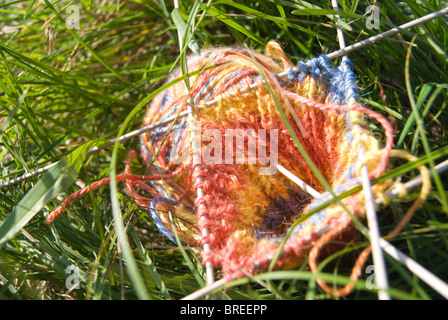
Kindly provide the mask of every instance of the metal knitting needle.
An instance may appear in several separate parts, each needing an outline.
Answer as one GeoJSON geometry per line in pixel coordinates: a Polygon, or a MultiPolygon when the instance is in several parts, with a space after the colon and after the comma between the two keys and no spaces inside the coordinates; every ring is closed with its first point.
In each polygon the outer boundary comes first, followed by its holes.
{"type": "MultiPolygon", "coordinates": [[[[93,147],[88,151],[87,158],[96,153],[102,150],[112,146],[118,141],[123,142],[139,136],[140,135],[156,128],[170,123],[178,118],[182,118],[188,115],[188,111],[182,111],[178,116],[174,115],[158,122],[138,129],[124,135],[116,139],[111,140],[103,145],[98,147],[93,147]]],[[[44,173],[49,170],[59,162],[56,162],[16,178],[8,181],[0,185],[0,190],[28,179],[40,174],[44,173]]]]}
{"type": "Polygon", "coordinates": [[[380,237],[380,244],[383,250],[389,254],[393,258],[404,265],[412,272],[446,299],[448,299],[448,285],[439,278],[412,259],[400,251],[395,247],[387,241],[380,237]]]}
{"type": "MultiPolygon", "coordinates": [[[[342,56],[376,42],[382,40],[399,33],[404,30],[412,28],[448,14],[448,7],[409,22],[396,27],[377,35],[371,37],[367,39],[345,47],[331,53],[327,54],[327,59],[331,60],[336,58],[342,56]]],[[[283,77],[287,75],[287,72],[283,72],[278,74],[279,77],[283,77]]],[[[301,71],[298,69],[293,67],[293,71],[296,72],[301,71]]]]}
{"type": "MultiPolygon", "coordinates": [[[[193,164],[194,165],[193,169],[195,173],[199,172],[201,169],[201,150],[197,135],[197,129],[194,125],[197,123],[194,119],[193,101],[187,101],[187,110],[190,121],[192,121],[193,128],[190,132],[192,142],[193,164]]],[[[213,284],[215,280],[214,271],[214,266],[212,262],[208,261],[205,266],[206,270],[207,284],[208,286],[213,284]]],[[[178,27],[178,35],[180,51],[182,52],[183,48],[183,35],[178,27]]],[[[204,197],[204,192],[202,187],[196,188],[197,194],[197,201],[204,197]]],[[[210,243],[203,243],[203,249],[205,253],[210,252],[210,243]]],[[[206,228],[202,228],[202,236],[206,238],[209,234],[209,230],[206,228]]],[[[198,211],[202,210],[206,210],[205,206],[202,202],[198,207],[198,211]]],[[[174,5],[176,9],[179,9],[179,0],[174,0],[174,5]]],[[[200,216],[200,220],[204,221],[209,218],[205,215],[200,216]]],[[[203,178],[199,177],[196,179],[196,183],[201,183],[203,178]]],[[[189,82],[189,77],[186,80],[188,84],[187,89],[187,93],[190,87],[189,82]]],[[[185,63],[186,72],[188,73],[188,63],[185,63]]]]}
{"type": "MultiPolygon", "coordinates": [[[[380,300],[391,300],[389,295],[385,290],[389,287],[385,262],[382,250],[379,243],[380,235],[379,227],[375,208],[374,197],[371,188],[371,183],[367,166],[365,164],[361,169],[361,176],[366,206],[366,214],[368,223],[369,233],[372,250],[372,254],[374,265],[375,279],[379,289],[378,296],[380,300]]],[[[343,61],[348,59],[347,53],[343,50],[346,48],[344,34],[341,27],[337,23],[337,34],[340,47],[343,52],[343,61]]],[[[358,145],[359,159],[363,159],[365,152],[365,147],[362,142],[358,145]]],[[[350,88],[348,94],[350,98],[347,104],[354,104],[358,102],[352,97],[353,92],[350,88]]],[[[337,0],[332,0],[332,5],[334,10],[339,11],[338,3],[337,0]]],[[[336,18],[340,19],[340,16],[336,14],[336,18]]],[[[355,126],[359,126],[357,123],[355,126]]]]}
{"type": "MultiPolygon", "coordinates": [[[[335,58],[379,41],[398,33],[403,30],[411,28],[432,20],[441,16],[448,14],[448,8],[445,8],[412,21],[404,24],[380,34],[341,49],[327,55],[327,59],[331,60],[335,58]]],[[[155,128],[159,127],[175,120],[176,116],[171,117],[166,119],[136,130],[129,133],[117,139],[121,142],[131,139],[155,128]]],[[[36,170],[14,179],[6,182],[0,185],[0,190],[28,179],[47,171],[57,163],[54,163],[36,170]]],[[[114,144],[117,138],[102,146],[93,148],[89,151],[89,155],[91,155],[114,144]]],[[[188,115],[188,112],[182,112],[177,118],[180,119],[188,115]]],[[[210,106],[215,104],[217,100],[212,100],[206,103],[206,106],[210,106]]],[[[289,72],[283,72],[278,74],[279,77],[285,77],[289,72]]],[[[257,84],[249,86],[250,91],[257,88],[257,84]]],[[[297,68],[292,68],[294,72],[298,72],[301,70],[297,68]]],[[[199,109],[200,105],[196,108],[199,109]]]]}
{"type": "MultiPolygon", "coordinates": [[[[420,175],[403,184],[403,187],[407,190],[411,189],[412,188],[421,184],[424,178],[420,175]]],[[[448,160],[445,160],[434,167],[434,171],[438,173],[445,172],[448,168],[448,160]]],[[[398,196],[400,192],[398,189],[394,189],[386,194],[386,197],[389,198],[393,197],[398,196]]],[[[380,199],[379,198],[376,202],[377,204],[382,203],[380,199]]],[[[430,169],[429,174],[431,176],[433,175],[433,171],[431,170],[430,169]]]]}
{"type": "Polygon", "coordinates": [[[277,163],[277,170],[280,172],[296,184],[305,191],[315,198],[319,197],[322,195],[320,193],[300,179],[281,165],[277,163]]]}
{"type": "Polygon", "coordinates": [[[409,22],[372,37],[365,40],[346,47],[334,52],[327,55],[327,58],[331,60],[337,57],[345,55],[353,51],[374,43],[380,40],[382,40],[391,36],[397,34],[402,31],[408,29],[415,27],[419,25],[433,20],[444,15],[448,14],[448,7],[445,8],[409,22]]]}

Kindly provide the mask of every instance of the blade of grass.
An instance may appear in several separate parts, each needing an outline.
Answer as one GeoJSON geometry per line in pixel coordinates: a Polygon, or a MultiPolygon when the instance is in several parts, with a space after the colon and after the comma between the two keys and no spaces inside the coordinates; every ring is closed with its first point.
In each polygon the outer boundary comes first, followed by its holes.
{"type": "MultiPolygon", "coordinates": [[[[423,119],[420,117],[414,97],[412,88],[411,84],[410,71],[410,58],[412,47],[412,45],[410,45],[408,49],[407,55],[405,63],[405,79],[408,96],[409,100],[415,119],[417,127],[417,131],[419,132],[425,152],[428,157],[430,169],[432,173],[435,184],[439,194],[441,203],[447,215],[448,215],[448,205],[445,191],[439,175],[434,169],[435,164],[433,159],[431,156],[432,151],[425,132],[423,119]]],[[[417,36],[417,35],[413,37],[411,43],[413,44],[417,36]]]]}
{"type": "MultiPolygon", "coordinates": [[[[75,32],[71,29],[67,28],[66,30],[87,50],[107,69],[111,72],[118,78],[123,81],[125,81],[121,75],[119,74],[100,57],[98,56],[96,52],[89,47],[75,32]]],[[[54,13],[58,19],[64,26],[66,25],[65,20],[61,17],[59,13],[54,7],[48,0],[44,0],[47,5],[54,13]]]]}
{"type": "Polygon", "coordinates": [[[144,261],[152,277],[160,291],[162,295],[165,299],[171,300],[171,297],[164,283],[156,269],[156,268],[153,262],[146,252],[144,247],[143,246],[143,245],[136,234],[132,229],[130,232],[132,238],[136,245],[138,250],[143,258],[144,261]]]}
{"type": "Polygon", "coordinates": [[[19,66],[24,68],[34,75],[50,80],[49,86],[57,84],[70,89],[87,97],[93,100],[99,100],[97,99],[108,101],[122,105],[128,105],[126,102],[118,100],[98,92],[92,93],[77,84],[68,83],[61,79],[70,79],[75,83],[75,78],[69,74],[50,67],[36,60],[34,60],[12,49],[0,42],[0,49],[16,59],[16,64],[19,66]]]}
{"type": "Polygon", "coordinates": [[[267,41],[261,37],[243,27],[233,19],[229,18],[225,13],[214,7],[210,7],[208,11],[208,13],[215,17],[232,28],[247,36],[247,37],[260,44],[265,45],[267,41]]]}
{"type": "MultiPolygon", "coordinates": [[[[200,51],[199,46],[197,42],[194,38],[190,30],[191,29],[189,25],[187,27],[187,25],[183,19],[179,9],[178,8],[174,8],[172,12],[172,17],[175,25],[178,30],[184,39],[184,42],[190,49],[192,52],[198,55],[200,54],[200,51]],[[185,40],[189,39],[189,41],[185,41],[185,40]]],[[[181,52],[183,52],[185,48],[181,48],[181,52]]]]}
{"type": "Polygon", "coordinates": [[[252,8],[248,6],[227,0],[221,1],[221,3],[234,7],[244,12],[249,15],[253,15],[273,22],[279,25],[283,25],[297,30],[301,32],[309,35],[313,37],[318,37],[324,41],[328,41],[328,39],[324,36],[306,28],[300,25],[294,24],[288,21],[286,18],[269,15],[258,10],[252,8]]]}
{"type": "MultiPolygon", "coordinates": [[[[431,91],[435,85],[434,83],[427,83],[421,88],[419,96],[416,103],[416,110],[420,111],[421,108],[424,102],[431,91]]],[[[407,119],[404,127],[401,133],[398,141],[396,145],[398,149],[399,148],[401,147],[408,133],[415,121],[415,115],[416,114],[412,113],[411,114],[407,119]]]]}
{"type": "Polygon", "coordinates": [[[110,168],[110,192],[112,213],[114,220],[114,225],[117,236],[117,240],[120,245],[121,250],[125,262],[125,266],[128,274],[134,287],[138,298],[144,300],[149,300],[150,296],[142,278],[136,262],[131,249],[123,222],[118,196],[118,192],[116,176],[116,163],[119,144],[118,141],[114,146],[110,168]]]}
{"type": "Polygon", "coordinates": [[[179,249],[180,250],[184,260],[187,264],[195,279],[200,286],[200,287],[204,287],[206,284],[198,269],[188,255],[181,241],[178,233],[176,230],[176,224],[170,211],[169,213],[169,218],[171,225],[173,228],[173,233],[175,237],[177,245],[179,249]]]}
{"type": "Polygon", "coordinates": [[[9,216],[3,222],[0,227],[0,248],[21,229],[42,209],[45,204],[67,188],[75,181],[78,173],[81,168],[88,151],[97,142],[90,142],[78,148],[66,157],[62,159],[43,176],[39,181],[24,197],[16,206],[9,216]]]}

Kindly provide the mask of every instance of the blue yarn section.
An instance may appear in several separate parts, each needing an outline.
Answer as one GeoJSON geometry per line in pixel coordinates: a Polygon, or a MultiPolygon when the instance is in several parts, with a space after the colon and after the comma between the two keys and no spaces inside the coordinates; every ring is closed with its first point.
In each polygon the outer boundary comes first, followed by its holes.
{"type": "MultiPolygon", "coordinates": [[[[161,126],[163,127],[157,127],[150,131],[150,137],[153,143],[154,142],[163,139],[164,136],[168,133],[169,127],[165,127],[161,126]]],[[[173,125],[172,132],[177,132],[175,131],[183,129],[185,128],[185,124],[181,122],[182,123],[173,125]]]]}
{"type": "Polygon", "coordinates": [[[212,80],[216,77],[216,74],[215,74],[209,77],[206,82],[199,92],[195,95],[194,99],[194,103],[197,104],[198,104],[200,100],[202,100],[207,101],[213,93],[215,89],[214,87],[209,88],[209,85],[212,80]],[[208,92],[207,94],[207,90],[211,90],[208,92]],[[204,98],[203,96],[206,94],[206,95],[204,98]]]}
{"type": "Polygon", "coordinates": [[[311,75],[326,86],[329,91],[329,97],[332,103],[337,104],[345,104],[352,97],[356,99],[358,96],[358,89],[355,84],[355,77],[353,71],[353,63],[348,59],[343,61],[337,68],[333,68],[325,54],[315,58],[298,62],[296,68],[299,70],[295,73],[291,67],[287,69],[287,77],[288,81],[298,81],[302,83],[306,76],[311,75]]]}
{"type": "MultiPolygon", "coordinates": [[[[321,225],[323,221],[327,214],[326,210],[324,209],[314,214],[310,217],[304,222],[296,226],[291,233],[291,236],[293,236],[299,231],[303,229],[308,226],[314,226],[321,225]]],[[[318,204],[320,205],[324,203],[324,202],[320,203],[318,204]]],[[[317,204],[316,202],[316,206],[317,208],[317,204]]]]}
{"type": "MultiPolygon", "coordinates": [[[[157,211],[156,206],[158,202],[163,202],[167,204],[175,206],[180,205],[180,203],[171,199],[163,197],[155,197],[151,202],[149,211],[150,211],[152,218],[160,232],[175,244],[177,243],[175,238],[170,231],[166,228],[165,227],[159,217],[157,211]]],[[[186,207],[189,210],[193,212],[193,209],[186,207]]]]}
{"type": "Polygon", "coordinates": [[[152,200],[152,201],[150,205],[150,211],[152,218],[160,232],[173,242],[176,243],[176,239],[175,238],[168,229],[166,229],[161,220],[160,220],[155,206],[159,201],[164,202],[171,205],[175,205],[176,203],[175,201],[165,198],[161,197],[157,197],[152,200]]]}

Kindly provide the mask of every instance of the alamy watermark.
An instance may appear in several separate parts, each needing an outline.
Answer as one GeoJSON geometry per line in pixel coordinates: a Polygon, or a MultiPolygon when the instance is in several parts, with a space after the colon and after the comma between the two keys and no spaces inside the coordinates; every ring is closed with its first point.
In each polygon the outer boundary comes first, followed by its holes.
{"type": "Polygon", "coordinates": [[[196,153],[195,146],[202,146],[199,158],[194,159],[195,164],[260,164],[260,175],[271,175],[277,172],[278,154],[278,129],[229,129],[221,130],[212,128],[201,130],[200,122],[192,122],[190,129],[191,139],[184,137],[185,141],[180,145],[180,141],[185,133],[183,129],[173,129],[170,136],[171,143],[179,147],[171,149],[170,156],[174,164],[189,164],[192,159],[192,154],[196,153]]]}
{"type": "Polygon", "coordinates": [[[78,6],[76,5],[71,5],[66,8],[65,12],[70,15],[66,18],[66,25],[67,29],[80,29],[80,10],[78,6]]]}
{"type": "Polygon", "coordinates": [[[380,27],[380,20],[381,10],[379,6],[374,4],[375,5],[371,5],[367,6],[365,14],[367,15],[370,14],[370,15],[366,20],[366,27],[369,29],[379,29],[380,27]]]}
{"type": "Polygon", "coordinates": [[[66,287],[68,290],[79,289],[79,285],[81,281],[79,266],[78,268],[76,265],[72,264],[73,265],[69,265],[65,270],[65,273],[69,275],[66,279],[65,283],[66,287]]]}
{"type": "Polygon", "coordinates": [[[371,290],[376,289],[378,289],[378,287],[375,280],[374,265],[368,265],[365,270],[365,273],[370,275],[368,276],[367,277],[365,283],[367,289],[371,290]]]}

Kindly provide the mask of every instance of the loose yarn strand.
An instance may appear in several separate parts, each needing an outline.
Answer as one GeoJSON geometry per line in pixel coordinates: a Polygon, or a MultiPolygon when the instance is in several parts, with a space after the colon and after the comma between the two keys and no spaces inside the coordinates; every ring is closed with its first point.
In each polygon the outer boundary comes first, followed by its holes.
{"type": "MultiPolygon", "coordinates": [[[[126,172],[116,176],[117,182],[125,181],[127,186],[132,186],[132,184],[136,183],[154,196],[160,195],[147,185],[142,183],[142,181],[155,181],[163,179],[169,179],[176,176],[185,170],[186,170],[187,166],[181,166],[171,173],[162,175],[156,175],[148,176],[131,174],[128,170],[130,170],[130,164],[131,158],[137,159],[135,151],[130,151],[127,157],[126,164],[126,172]]],[[[94,191],[102,187],[110,184],[110,177],[107,177],[93,183],[73,193],[63,201],[61,205],[54,210],[47,216],[46,221],[48,223],[52,223],[58,218],[60,214],[64,212],[66,207],[70,205],[77,199],[92,191],[94,191]]],[[[135,192],[132,192],[132,195],[136,196],[135,192]]]]}

